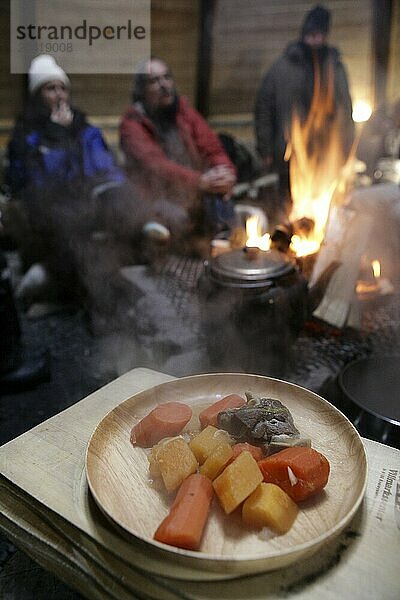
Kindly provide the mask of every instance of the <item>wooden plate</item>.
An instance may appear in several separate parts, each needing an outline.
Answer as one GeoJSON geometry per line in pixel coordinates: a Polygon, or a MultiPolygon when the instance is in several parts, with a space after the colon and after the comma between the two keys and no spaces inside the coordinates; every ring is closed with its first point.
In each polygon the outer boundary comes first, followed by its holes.
{"type": "Polygon", "coordinates": [[[123,402],[104,417],[91,436],[86,454],[86,470],[89,486],[96,503],[110,520],[120,527],[120,531],[129,535],[133,543],[142,543],[145,554],[152,553],[161,558],[162,574],[185,578],[185,567],[192,572],[199,569],[202,578],[227,578],[284,567],[315,552],[349,523],[360,505],[366,488],[367,472],[367,460],[363,444],[356,430],[343,414],[321,397],[296,385],[262,376],[242,374],[205,374],[173,380],[144,391],[123,402]],[[250,531],[243,526],[238,515],[224,515],[216,499],[204,534],[201,548],[198,552],[183,550],[156,542],[152,538],[154,531],[168,512],[170,499],[153,485],[148,476],[147,450],[130,445],[130,433],[132,426],[158,404],[170,401],[179,401],[189,404],[194,410],[194,417],[187,427],[197,426],[197,414],[205,406],[231,393],[243,394],[247,390],[281,400],[291,411],[298,429],[312,440],[312,446],[327,457],[331,466],[331,475],[325,490],[313,500],[303,503],[295,523],[287,534],[265,540],[260,533],[250,531]]]}

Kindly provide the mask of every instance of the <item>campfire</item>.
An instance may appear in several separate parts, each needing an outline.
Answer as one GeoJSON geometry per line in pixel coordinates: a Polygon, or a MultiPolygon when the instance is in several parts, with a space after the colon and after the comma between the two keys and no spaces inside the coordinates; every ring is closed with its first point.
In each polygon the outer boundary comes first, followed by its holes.
{"type": "Polygon", "coordinates": [[[330,64],[326,86],[322,85],[319,64],[316,60],[314,90],[311,106],[307,117],[303,122],[295,109],[293,116],[289,142],[286,150],[285,159],[290,161],[289,166],[291,187],[292,207],[290,218],[295,230],[291,240],[291,249],[298,258],[317,253],[323,241],[333,198],[339,203],[340,192],[345,188],[350,169],[351,157],[347,160],[344,154],[340,128],[340,112],[334,112],[333,83],[333,68],[330,64]],[[306,221],[307,227],[300,226],[306,221]]]}
{"type": "Polygon", "coordinates": [[[306,257],[316,257],[323,242],[332,203],[340,204],[347,186],[351,171],[352,157],[347,158],[344,154],[340,125],[341,117],[340,113],[334,111],[333,87],[333,68],[328,70],[327,83],[323,86],[318,61],[315,66],[315,80],[313,97],[309,113],[306,119],[302,120],[295,109],[293,116],[289,142],[286,149],[285,160],[289,161],[292,207],[289,217],[290,225],[285,224],[278,227],[271,235],[261,232],[259,222],[256,216],[249,217],[246,223],[246,247],[252,247],[267,251],[272,247],[285,252],[289,252],[301,265],[306,257]]]}
{"type": "MultiPolygon", "coordinates": [[[[361,310],[357,305],[358,300],[387,297],[394,292],[390,279],[382,274],[380,261],[374,257],[362,263],[362,255],[369,249],[374,222],[373,212],[363,210],[360,202],[351,208],[348,202],[355,172],[354,165],[355,144],[347,157],[343,143],[342,114],[334,109],[333,86],[333,71],[328,72],[326,85],[322,85],[321,74],[316,63],[313,98],[308,116],[304,119],[294,110],[289,140],[284,158],[289,161],[290,185],[292,206],[288,221],[277,226],[275,230],[266,234],[257,215],[248,216],[245,227],[234,233],[226,247],[218,249],[213,255],[227,253],[225,260],[221,262],[221,271],[229,264],[244,280],[253,276],[257,269],[266,273],[269,269],[268,264],[277,264],[282,256],[298,267],[310,290],[321,291],[319,302],[312,311],[312,316],[338,328],[346,326],[361,328],[361,310]]],[[[275,286],[281,283],[276,276],[275,286]]],[[[242,283],[234,282],[239,287],[242,283]]]]}

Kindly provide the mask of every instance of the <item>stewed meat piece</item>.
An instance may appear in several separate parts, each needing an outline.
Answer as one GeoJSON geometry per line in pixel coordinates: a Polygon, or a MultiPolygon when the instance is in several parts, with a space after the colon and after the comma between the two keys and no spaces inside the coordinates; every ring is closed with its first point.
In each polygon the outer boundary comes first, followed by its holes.
{"type": "Polygon", "coordinates": [[[229,432],[237,442],[246,442],[264,447],[269,452],[275,452],[284,447],[295,445],[309,445],[309,440],[301,437],[296,427],[292,416],[288,408],[277,399],[260,397],[250,392],[246,392],[247,404],[242,407],[223,411],[218,414],[218,427],[229,432]]]}

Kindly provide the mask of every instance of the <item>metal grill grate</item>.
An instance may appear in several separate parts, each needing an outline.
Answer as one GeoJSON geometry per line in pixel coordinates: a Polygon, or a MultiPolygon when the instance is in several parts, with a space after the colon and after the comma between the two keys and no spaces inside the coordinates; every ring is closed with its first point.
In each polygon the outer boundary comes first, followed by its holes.
{"type": "MultiPolygon", "coordinates": [[[[364,312],[362,331],[338,331],[323,325],[316,328],[306,328],[299,336],[291,348],[292,358],[283,376],[290,381],[318,391],[328,378],[335,377],[345,365],[351,361],[364,356],[392,354],[400,353],[400,302],[396,295],[387,304],[377,309],[364,312]]],[[[204,261],[197,258],[170,255],[152,268],[158,276],[158,290],[167,296],[182,316],[191,317],[195,327],[199,328],[199,317],[197,299],[197,288],[199,279],[204,270],[204,261]]]]}
{"type": "Polygon", "coordinates": [[[318,334],[312,334],[307,330],[300,335],[293,346],[293,354],[295,361],[287,378],[296,383],[318,389],[328,377],[335,377],[346,364],[358,358],[369,356],[381,356],[400,353],[400,300],[398,296],[394,296],[387,305],[376,310],[366,311],[364,314],[362,330],[357,332],[344,330],[343,332],[322,331],[318,334]],[[316,383],[310,386],[309,381],[316,383]]]}
{"type": "Polygon", "coordinates": [[[170,255],[159,262],[153,265],[153,271],[158,277],[158,282],[157,286],[160,292],[169,298],[175,307],[181,314],[190,315],[194,315],[197,311],[197,287],[199,279],[204,270],[204,261],[198,258],[170,255]]]}

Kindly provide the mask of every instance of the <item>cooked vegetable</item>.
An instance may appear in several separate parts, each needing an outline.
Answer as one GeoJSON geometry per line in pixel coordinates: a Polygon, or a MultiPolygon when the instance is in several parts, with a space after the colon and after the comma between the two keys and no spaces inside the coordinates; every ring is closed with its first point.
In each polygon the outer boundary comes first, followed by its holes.
{"type": "Polygon", "coordinates": [[[230,394],[202,411],[199,416],[201,431],[188,442],[184,439],[193,436],[193,427],[189,434],[178,436],[192,417],[192,408],[179,402],[164,403],[158,406],[132,428],[131,443],[144,447],[154,446],[149,454],[149,473],[151,478],[161,478],[168,492],[178,491],[169,513],[154,533],[155,540],[184,549],[195,550],[199,548],[214,492],[225,514],[229,514],[241,507],[242,521],[250,527],[257,529],[269,528],[279,534],[286,533],[292,525],[299,511],[296,503],[313,496],[324,488],[329,478],[330,466],[327,458],[312,448],[310,439],[302,437],[296,427],[290,411],[278,399],[258,397],[246,391],[247,401],[235,394],[230,394]]]}
{"type": "Polygon", "coordinates": [[[274,484],[268,483],[261,483],[256,489],[245,501],[242,508],[242,517],[245,524],[256,529],[260,529],[264,527],[268,527],[280,534],[286,533],[291,527],[298,513],[298,507],[294,501],[279,487],[274,484]]]}
{"type": "Polygon", "coordinates": [[[303,447],[311,447],[311,439],[307,437],[298,436],[280,435],[272,436],[272,437],[270,442],[266,449],[266,454],[269,455],[276,453],[286,448],[302,446],[303,447]]]}
{"type": "Polygon", "coordinates": [[[294,424],[293,418],[290,412],[279,400],[270,398],[262,398],[246,391],[247,402],[245,406],[237,409],[221,411],[218,415],[217,419],[218,427],[228,431],[237,442],[247,442],[256,445],[268,446],[274,436],[280,436],[301,437],[294,424]]]}
{"type": "Polygon", "coordinates": [[[186,478],[197,471],[198,465],[196,458],[193,453],[188,444],[183,438],[176,437],[171,439],[162,440],[153,448],[149,457],[149,468],[150,476],[154,477],[161,476],[167,491],[171,492],[177,489],[186,478]]]}
{"type": "Polygon", "coordinates": [[[320,453],[311,448],[301,447],[293,447],[281,451],[258,462],[258,465],[263,475],[264,482],[276,484],[281,488],[296,502],[304,500],[314,495],[322,490],[328,482],[330,467],[328,460],[320,453]]]}
{"type": "Polygon", "coordinates": [[[248,451],[244,451],[230,464],[224,470],[213,482],[214,489],[223,508],[225,513],[229,514],[241,504],[256,488],[262,482],[263,477],[257,463],[248,451]]]}
{"type": "Polygon", "coordinates": [[[241,442],[233,445],[232,447],[233,455],[232,460],[234,460],[241,452],[246,451],[250,452],[250,453],[256,461],[261,460],[264,456],[264,452],[261,447],[252,445],[246,442],[241,442]]]}
{"type": "Polygon", "coordinates": [[[232,447],[228,441],[224,440],[217,446],[216,446],[200,468],[200,473],[208,477],[209,479],[214,480],[222,471],[233,455],[232,447]]]}
{"type": "Polygon", "coordinates": [[[150,447],[164,438],[178,435],[189,421],[192,416],[192,411],[190,407],[180,402],[170,402],[159,405],[155,408],[132,428],[130,439],[132,443],[142,447],[150,447]]]}
{"type": "Polygon", "coordinates": [[[199,548],[203,532],[207,519],[213,495],[213,487],[211,481],[206,477],[198,473],[189,476],[182,484],[172,505],[169,513],[159,526],[154,535],[154,539],[160,542],[185,549],[194,550],[199,548]]]}
{"type": "Polygon", "coordinates": [[[217,427],[217,418],[219,413],[224,410],[238,408],[246,403],[245,399],[240,396],[236,394],[231,394],[212,404],[205,409],[199,414],[199,418],[201,429],[204,429],[206,426],[211,425],[217,427]]]}
{"type": "Polygon", "coordinates": [[[210,424],[192,439],[189,444],[199,463],[202,464],[217,446],[223,441],[230,441],[230,437],[226,431],[218,429],[210,424]]]}

